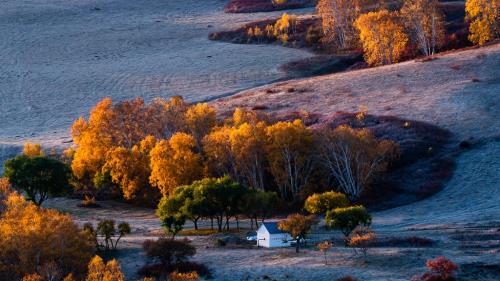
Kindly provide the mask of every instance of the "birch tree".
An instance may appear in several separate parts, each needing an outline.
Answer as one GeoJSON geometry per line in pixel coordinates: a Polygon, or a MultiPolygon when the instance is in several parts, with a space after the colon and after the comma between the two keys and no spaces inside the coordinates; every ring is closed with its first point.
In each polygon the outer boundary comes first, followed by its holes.
{"type": "Polygon", "coordinates": [[[444,17],[438,6],[438,0],[406,0],[402,9],[401,12],[406,27],[410,36],[410,38],[419,48],[422,54],[428,56],[434,54],[437,48],[442,45],[445,36],[444,17]]]}
{"type": "Polygon", "coordinates": [[[368,129],[354,129],[344,125],[335,129],[327,128],[322,130],[319,145],[319,150],[320,160],[332,177],[337,181],[340,191],[347,195],[351,201],[356,201],[360,196],[369,186],[375,176],[386,169],[389,160],[395,157],[398,153],[398,145],[391,141],[384,140],[380,141],[374,138],[368,129]]]}

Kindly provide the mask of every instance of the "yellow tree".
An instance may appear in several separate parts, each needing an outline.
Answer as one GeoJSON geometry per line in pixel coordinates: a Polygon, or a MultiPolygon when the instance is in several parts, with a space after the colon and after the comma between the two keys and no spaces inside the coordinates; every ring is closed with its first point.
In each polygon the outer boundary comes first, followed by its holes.
{"type": "Polygon", "coordinates": [[[329,172],[332,177],[338,182],[340,190],[349,197],[350,201],[356,201],[366,188],[368,188],[376,175],[385,170],[389,161],[397,156],[399,152],[399,147],[395,142],[384,140],[377,140],[368,129],[354,129],[348,126],[343,125],[334,129],[326,128],[322,130],[319,145],[319,154],[320,160],[329,172]]]}
{"type": "Polygon", "coordinates": [[[296,199],[303,187],[308,185],[314,166],[314,153],[312,149],[314,146],[313,134],[310,130],[304,126],[300,120],[296,120],[293,122],[279,122],[266,128],[266,152],[271,171],[279,188],[281,197],[296,199]]]}
{"type": "Polygon", "coordinates": [[[391,64],[399,61],[408,43],[408,37],[404,30],[404,26],[400,23],[399,14],[396,12],[390,12],[386,10],[382,10],[377,12],[371,12],[361,15],[355,22],[355,26],[359,31],[360,39],[363,45],[365,60],[371,65],[380,65],[391,64]]]}
{"type": "Polygon", "coordinates": [[[43,150],[42,149],[40,144],[36,144],[30,143],[29,142],[24,144],[22,154],[32,158],[34,157],[41,156],[45,156],[45,154],[43,150]]]}
{"type": "Polygon", "coordinates": [[[439,2],[436,0],[406,0],[402,9],[401,10],[401,14],[405,24],[409,32],[411,40],[416,44],[424,55],[431,55],[435,53],[436,49],[444,43],[445,35],[444,16],[439,7],[439,2]]]}
{"type": "Polygon", "coordinates": [[[265,186],[265,174],[266,152],[265,153],[266,126],[264,122],[258,122],[260,123],[252,124],[244,123],[230,131],[229,141],[230,141],[231,152],[235,161],[235,165],[239,174],[249,186],[257,189],[264,190],[265,186]]]}
{"type": "Polygon", "coordinates": [[[72,169],[77,179],[81,180],[86,178],[91,180],[102,168],[105,163],[107,152],[116,147],[132,148],[149,135],[153,136],[158,139],[169,138],[176,132],[186,130],[185,115],[189,106],[179,97],[174,97],[169,100],[155,99],[149,104],[145,104],[143,100],[139,98],[133,100],[120,102],[114,105],[111,99],[105,99],[98,103],[91,111],[88,120],[81,118],[75,121],[72,127],[72,137],[75,144],[75,149],[73,154],[72,169]]]}
{"type": "Polygon", "coordinates": [[[318,219],[313,215],[306,216],[298,214],[291,214],[285,220],[278,222],[278,228],[284,232],[288,232],[295,241],[296,245],[296,252],[299,253],[300,241],[306,238],[306,236],[309,232],[311,230],[312,226],[318,223],[318,219]]]}
{"type": "Polygon", "coordinates": [[[156,143],[154,136],[148,136],[137,145],[134,145],[131,150],[124,147],[117,147],[111,150],[107,153],[106,162],[103,168],[103,173],[109,172],[113,182],[119,185],[123,193],[125,199],[130,200],[138,200],[146,202],[151,202],[158,198],[159,194],[157,189],[152,189],[149,183],[149,177],[151,172],[150,165],[150,153],[156,143]]]}
{"type": "Polygon", "coordinates": [[[125,277],[121,271],[119,263],[114,259],[110,261],[105,264],[103,260],[99,256],[95,256],[88,264],[88,273],[85,281],[124,281],[125,277]]]}
{"type": "Polygon", "coordinates": [[[175,133],[170,140],[164,140],[157,142],[155,146],[151,151],[150,155],[151,159],[150,163],[151,167],[150,183],[154,186],[160,189],[163,195],[170,195],[176,187],[180,185],[187,185],[201,178],[203,174],[203,172],[200,154],[194,152],[196,145],[196,141],[194,137],[185,133],[175,133]]]}
{"type": "Polygon", "coordinates": [[[467,0],[465,8],[466,12],[466,20],[470,21],[469,32],[469,40],[475,44],[482,45],[489,41],[493,40],[500,35],[500,22],[499,13],[500,5],[498,0],[467,0]]]}
{"type": "Polygon", "coordinates": [[[201,142],[204,136],[208,134],[216,124],[216,112],[214,108],[210,106],[206,103],[198,103],[188,109],[185,115],[185,121],[189,130],[190,134],[195,138],[197,146],[201,148],[201,142]]]}
{"type": "Polygon", "coordinates": [[[239,181],[239,174],[237,169],[235,156],[231,147],[230,137],[233,127],[225,126],[213,130],[210,134],[206,135],[203,140],[203,151],[205,154],[208,171],[213,175],[217,177],[228,175],[234,180],[239,181]]]}
{"type": "Polygon", "coordinates": [[[36,273],[42,275],[46,273],[54,273],[57,269],[63,277],[71,272],[80,276],[85,270],[85,266],[90,259],[93,251],[93,247],[89,238],[72,220],[70,216],[51,210],[40,208],[31,203],[26,201],[19,195],[12,193],[5,202],[6,209],[0,217],[0,271],[0,280],[18,280],[23,276],[36,273]],[[44,271],[50,267],[51,270],[44,271]]]}

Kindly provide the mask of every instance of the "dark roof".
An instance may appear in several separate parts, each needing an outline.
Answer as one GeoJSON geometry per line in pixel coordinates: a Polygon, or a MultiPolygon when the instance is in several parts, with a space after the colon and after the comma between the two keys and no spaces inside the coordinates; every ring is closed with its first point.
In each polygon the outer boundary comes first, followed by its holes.
{"type": "Polygon", "coordinates": [[[286,233],[282,231],[278,228],[278,223],[276,222],[263,222],[263,225],[267,230],[270,234],[275,234],[286,233]]]}

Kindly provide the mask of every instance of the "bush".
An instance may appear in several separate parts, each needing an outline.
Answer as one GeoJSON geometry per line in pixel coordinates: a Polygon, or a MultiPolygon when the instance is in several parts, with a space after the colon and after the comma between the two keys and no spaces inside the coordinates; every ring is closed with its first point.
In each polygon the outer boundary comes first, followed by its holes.
{"type": "Polygon", "coordinates": [[[193,256],[196,252],[196,250],[190,243],[188,239],[180,240],[176,240],[164,238],[160,238],[156,241],[150,240],[146,240],[143,244],[143,248],[147,256],[151,258],[158,259],[163,266],[168,267],[178,263],[186,261],[189,257],[193,256]]]}
{"type": "Polygon", "coordinates": [[[146,240],[143,244],[143,248],[146,253],[146,255],[154,260],[158,260],[160,263],[145,265],[137,273],[142,276],[154,276],[158,278],[166,278],[171,272],[186,273],[195,272],[201,276],[210,277],[210,271],[205,265],[188,261],[188,258],[192,256],[196,253],[196,250],[187,239],[181,240],[176,240],[164,238],[160,238],[156,241],[150,240],[146,240]]]}
{"type": "Polygon", "coordinates": [[[416,277],[411,280],[415,281],[452,281],[456,280],[455,277],[455,272],[458,268],[458,265],[457,265],[448,259],[442,256],[433,259],[427,260],[426,265],[430,272],[427,272],[420,276],[416,277]]]}

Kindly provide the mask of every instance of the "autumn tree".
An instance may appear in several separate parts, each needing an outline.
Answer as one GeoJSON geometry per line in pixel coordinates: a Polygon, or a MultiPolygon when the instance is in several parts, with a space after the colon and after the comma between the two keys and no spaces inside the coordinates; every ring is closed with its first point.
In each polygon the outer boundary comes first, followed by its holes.
{"type": "Polygon", "coordinates": [[[399,13],[397,12],[390,12],[387,10],[383,10],[376,12],[369,12],[358,17],[354,24],[355,27],[359,30],[359,34],[363,47],[365,60],[371,65],[382,65],[391,64],[399,61],[408,43],[408,37],[400,20],[399,13]]]}
{"type": "Polygon", "coordinates": [[[376,236],[372,229],[366,226],[357,226],[351,233],[348,239],[348,246],[353,247],[351,248],[355,249],[355,253],[357,253],[357,249],[362,253],[365,258],[366,258],[370,243],[374,242],[376,236]]]}
{"type": "Polygon", "coordinates": [[[233,127],[225,126],[213,130],[210,134],[206,135],[203,140],[203,151],[206,157],[207,168],[211,175],[219,177],[230,174],[231,178],[238,181],[240,174],[237,168],[235,156],[236,156],[233,152],[230,137],[233,127]]]}
{"type": "Polygon", "coordinates": [[[84,273],[86,265],[93,253],[93,248],[88,236],[74,223],[69,215],[65,215],[53,210],[43,209],[30,202],[25,200],[14,192],[7,199],[5,203],[7,209],[0,217],[0,280],[19,280],[24,276],[30,274],[38,274],[42,276],[52,275],[57,271],[61,277],[72,272],[76,276],[80,276],[84,273]]]}
{"type": "Polygon", "coordinates": [[[360,11],[358,3],[360,1],[338,0],[319,0],[316,7],[318,14],[321,18],[324,37],[323,40],[327,44],[334,43],[337,48],[344,49],[352,47],[357,43],[357,33],[354,26],[354,22],[358,16],[360,11]]]}
{"type": "Polygon", "coordinates": [[[422,54],[428,56],[434,54],[437,48],[443,44],[445,38],[444,16],[439,7],[439,2],[436,0],[406,0],[402,9],[401,10],[401,15],[404,20],[404,24],[409,32],[410,38],[419,48],[422,54]]]}
{"type": "Polygon", "coordinates": [[[103,175],[109,173],[111,179],[115,184],[119,185],[123,193],[124,199],[146,202],[154,202],[159,196],[158,189],[152,188],[149,181],[149,177],[151,173],[150,162],[150,153],[156,143],[154,136],[148,136],[130,149],[123,147],[117,147],[110,150],[106,157],[106,161],[102,169],[103,175]]]}
{"type": "Polygon", "coordinates": [[[88,273],[85,281],[125,281],[125,276],[121,271],[119,263],[114,259],[106,263],[99,256],[95,256],[88,265],[88,273]]]}
{"type": "Polygon", "coordinates": [[[210,106],[206,103],[197,103],[188,109],[185,115],[185,121],[188,129],[191,134],[195,139],[198,147],[201,147],[201,143],[204,136],[208,134],[216,124],[216,112],[214,108],[210,106]]]}
{"type": "Polygon", "coordinates": [[[306,128],[300,120],[296,120],[293,122],[279,122],[266,128],[266,150],[271,172],[279,188],[280,194],[283,199],[297,199],[302,188],[308,185],[314,166],[314,151],[313,153],[314,142],[313,135],[310,129],[306,128]]]}
{"type": "Polygon", "coordinates": [[[288,216],[286,220],[280,221],[278,224],[278,228],[283,231],[289,233],[295,241],[296,245],[296,253],[300,252],[299,251],[300,245],[300,241],[306,238],[306,236],[309,232],[312,226],[318,223],[318,219],[313,215],[306,216],[298,214],[293,214],[288,216]]]}
{"type": "Polygon", "coordinates": [[[41,147],[41,145],[40,144],[28,143],[30,142],[26,143],[25,143],[23,147],[22,154],[27,156],[31,158],[39,156],[45,156],[45,153],[41,147]]]}
{"type": "Polygon", "coordinates": [[[344,235],[346,239],[346,243],[348,237],[355,228],[361,225],[364,226],[368,226],[371,224],[372,218],[366,209],[362,206],[350,206],[352,207],[338,208],[334,209],[327,212],[326,217],[326,224],[330,227],[335,229],[339,229],[344,235]]]}
{"type": "Polygon", "coordinates": [[[332,246],[332,245],[331,241],[327,240],[326,240],[322,242],[317,244],[317,248],[324,254],[325,264],[326,265],[328,264],[327,253],[327,252],[332,246]]]}
{"type": "Polygon", "coordinates": [[[397,156],[399,152],[399,146],[391,141],[381,140],[377,140],[368,129],[354,129],[346,125],[342,125],[334,129],[329,128],[325,128],[320,132],[319,151],[320,160],[335,181],[338,182],[340,191],[347,195],[351,201],[356,201],[369,185],[377,174],[385,170],[389,161],[397,156]]]}
{"type": "Polygon", "coordinates": [[[105,99],[98,103],[91,111],[87,120],[82,117],[75,121],[72,126],[72,137],[75,147],[72,153],[71,168],[76,178],[83,187],[87,187],[92,184],[94,177],[98,174],[103,174],[102,168],[111,157],[107,153],[112,153],[113,149],[119,147],[130,150],[148,136],[152,136],[156,139],[169,139],[173,134],[187,129],[185,115],[189,106],[179,97],[174,97],[169,100],[157,99],[148,104],[139,98],[114,104],[111,99],[105,99]]]}
{"type": "Polygon", "coordinates": [[[255,124],[249,123],[244,123],[230,131],[229,141],[231,146],[231,151],[234,156],[235,165],[239,175],[240,180],[249,186],[257,189],[264,190],[265,186],[266,155],[265,147],[266,133],[266,126],[264,122],[259,122],[255,124]]]}
{"type": "Polygon", "coordinates": [[[71,175],[70,169],[62,162],[56,159],[49,158],[40,156],[36,156],[32,158],[25,155],[20,155],[5,162],[4,166],[5,170],[4,175],[10,183],[12,187],[26,194],[27,198],[40,206],[45,200],[51,196],[56,196],[68,193],[71,191],[69,183],[69,179],[71,175]]]}
{"type": "Polygon", "coordinates": [[[196,141],[194,137],[185,133],[176,133],[168,140],[159,141],[151,151],[150,155],[151,159],[151,170],[150,181],[151,185],[157,187],[164,196],[172,193],[175,188],[180,185],[190,184],[195,180],[200,179],[202,175],[202,169],[201,156],[195,152],[196,146],[196,141]]]}
{"type": "Polygon", "coordinates": [[[469,31],[469,40],[475,44],[482,45],[499,37],[500,35],[500,4],[498,0],[467,0],[465,6],[466,16],[466,20],[470,22],[469,31]]]}
{"type": "Polygon", "coordinates": [[[309,213],[318,215],[321,214],[326,214],[327,211],[337,208],[345,207],[349,205],[349,200],[344,194],[332,191],[328,191],[320,194],[315,193],[307,198],[304,205],[304,209],[308,211],[309,213]]]}

